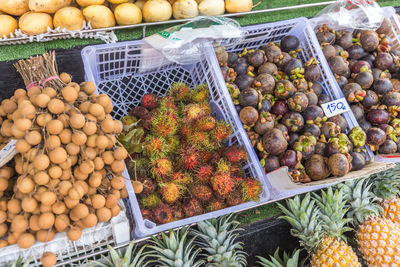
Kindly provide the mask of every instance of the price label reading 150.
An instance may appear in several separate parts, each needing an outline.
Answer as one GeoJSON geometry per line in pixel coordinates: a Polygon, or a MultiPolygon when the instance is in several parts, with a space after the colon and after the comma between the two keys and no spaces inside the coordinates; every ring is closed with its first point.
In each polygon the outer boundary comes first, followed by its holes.
{"type": "Polygon", "coordinates": [[[345,112],[350,111],[350,108],[345,98],[342,98],[335,100],[321,105],[324,111],[325,115],[329,118],[345,112]]]}

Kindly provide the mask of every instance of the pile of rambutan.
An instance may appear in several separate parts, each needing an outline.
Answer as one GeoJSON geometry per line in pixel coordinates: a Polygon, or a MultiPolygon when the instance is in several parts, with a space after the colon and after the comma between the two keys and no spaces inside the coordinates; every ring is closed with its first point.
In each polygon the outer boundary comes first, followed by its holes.
{"type": "Polygon", "coordinates": [[[131,157],[135,163],[130,162],[127,164],[131,174],[137,175],[137,180],[143,184],[143,190],[137,195],[144,218],[162,224],[194,216],[251,201],[257,201],[262,191],[262,186],[258,180],[246,177],[241,167],[247,160],[247,153],[243,146],[225,146],[226,142],[232,134],[232,126],[213,117],[211,108],[209,104],[209,88],[204,83],[192,89],[181,81],[172,85],[167,96],[159,97],[154,94],[147,94],[143,96],[140,106],[135,107],[124,120],[139,122],[136,126],[141,128],[144,132],[142,139],[142,153],[132,153],[131,157]]]}

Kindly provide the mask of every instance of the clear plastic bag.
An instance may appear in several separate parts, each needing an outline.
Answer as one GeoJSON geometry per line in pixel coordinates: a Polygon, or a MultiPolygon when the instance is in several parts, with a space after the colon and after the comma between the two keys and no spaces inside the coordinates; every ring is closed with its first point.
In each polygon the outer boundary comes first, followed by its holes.
{"type": "Polygon", "coordinates": [[[339,29],[359,29],[366,30],[368,29],[375,30],[379,28],[384,18],[383,12],[380,6],[373,0],[339,0],[334,3],[329,5],[316,15],[312,22],[318,25],[327,24],[330,28],[339,29]]]}
{"type": "Polygon", "coordinates": [[[160,51],[169,60],[181,64],[189,64],[200,61],[202,54],[202,47],[207,43],[204,41],[217,40],[224,45],[232,45],[235,43],[242,41],[246,34],[246,32],[241,29],[239,23],[231,19],[223,17],[213,17],[199,16],[187,23],[169,28],[151,36],[144,38],[145,41],[154,48],[160,51]]]}

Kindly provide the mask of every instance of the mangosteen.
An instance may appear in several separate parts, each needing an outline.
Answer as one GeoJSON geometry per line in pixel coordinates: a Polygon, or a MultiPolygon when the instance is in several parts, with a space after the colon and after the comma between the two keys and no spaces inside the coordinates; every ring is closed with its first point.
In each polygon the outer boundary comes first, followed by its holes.
{"type": "Polygon", "coordinates": [[[274,117],[271,113],[267,112],[262,112],[260,115],[258,120],[255,126],[254,125],[254,130],[260,135],[262,135],[266,133],[269,130],[273,129],[274,127],[275,122],[274,117]]]}
{"type": "Polygon", "coordinates": [[[308,104],[308,99],[307,95],[301,92],[298,92],[288,99],[287,103],[290,110],[300,112],[304,111],[307,108],[308,104]]]}
{"type": "Polygon", "coordinates": [[[227,62],[230,67],[239,57],[239,54],[235,53],[228,53],[228,62],[227,62]]]}
{"type": "Polygon", "coordinates": [[[276,63],[276,64],[279,69],[283,69],[289,60],[292,59],[292,55],[291,57],[288,53],[284,52],[282,52],[281,57],[281,59],[277,62],[276,63]]]}
{"type": "Polygon", "coordinates": [[[318,103],[318,97],[314,92],[310,91],[306,92],[305,93],[308,99],[308,104],[311,105],[317,105],[318,103]]]}
{"type": "Polygon", "coordinates": [[[295,88],[292,82],[288,80],[281,80],[276,83],[276,84],[274,92],[276,97],[280,99],[287,99],[291,97],[294,93],[295,92],[295,88]]]}
{"type": "Polygon", "coordinates": [[[305,170],[307,174],[312,180],[316,181],[321,180],[327,178],[330,174],[330,173],[327,162],[327,158],[324,157],[318,154],[314,154],[306,161],[305,166],[305,170]]]}
{"type": "Polygon", "coordinates": [[[235,71],[238,75],[245,74],[247,74],[249,70],[249,66],[246,58],[244,57],[239,57],[231,66],[235,71]]]}
{"type": "Polygon", "coordinates": [[[235,105],[235,109],[237,112],[239,114],[242,108],[240,105],[235,105]]]}
{"type": "Polygon", "coordinates": [[[382,34],[387,35],[391,32],[392,28],[392,24],[388,18],[384,18],[381,25],[376,31],[377,34],[382,34]]]}
{"type": "Polygon", "coordinates": [[[388,139],[396,141],[397,140],[397,136],[396,132],[392,126],[387,124],[380,124],[378,127],[384,131],[385,131],[387,138],[388,139]]]}
{"type": "Polygon", "coordinates": [[[317,124],[323,121],[324,117],[324,113],[321,107],[320,107],[316,105],[309,105],[303,112],[302,114],[304,119],[306,123],[317,123],[317,124]]]}
{"type": "Polygon", "coordinates": [[[381,129],[377,127],[373,127],[366,130],[367,139],[367,143],[370,147],[372,151],[377,151],[380,145],[382,145],[386,140],[386,133],[381,129]]]}
{"type": "Polygon", "coordinates": [[[274,128],[266,132],[263,137],[263,147],[266,152],[271,155],[278,155],[282,153],[287,149],[288,143],[282,132],[278,129],[274,128]]]}
{"type": "Polygon", "coordinates": [[[137,106],[130,111],[130,115],[138,118],[144,118],[149,115],[149,112],[145,107],[141,106],[137,106]]]}
{"type": "Polygon", "coordinates": [[[352,143],[354,147],[359,148],[364,146],[366,142],[366,134],[362,128],[358,126],[352,128],[349,134],[349,138],[352,143]]]}
{"type": "Polygon", "coordinates": [[[365,119],[360,121],[359,120],[359,124],[361,128],[365,131],[373,126],[372,125],[372,124],[366,120],[365,119]]]}
{"type": "Polygon", "coordinates": [[[214,48],[217,59],[221,67],[222,66],[226,66],[228,63],[228,58],[229,56],[227,52],[223,46],[218,46],[214,48]]]}
{"type": "Polygon", "coordinates": [[[254,86],[258,88],[263,95],[268,94],[273,94],[275,86],[275,80],[272,75],[266,73],[262,73],[257,76],[254,82],[254,86]]]}
{"type": "Polygon", "coordinates": [[[400,153],[400,139],[398,139],[397,143],[396,141],[397,147],[397,153],[400,153]]]}
{"type": "Polygon", "coordinates": [[[281,130],[284,135],[284,136],[289,134],[289,132],[287,128],[284,124],[280,123],[279,123],[275,125],[275,128],[281,130]]]}
{"type": "Polygon", "coordinates": [[[259,113],[258,112],[255,108],[250,106],[247,106],[242,109],[241,110],[239,114],[241,122],[246,126],[253,127],[257,121],[259,117],[259,113]]]}
{"type": "Polygon", "coordinates": [[[335,115],[337,116],[330,117],[328,120],[328,121],[333,122],[340,127],[342,133],[346,132],[348,127],[347,121],[346,120],[343,116],[339,115],[335,115]]]}
{"type": "Polygon", "coordinates": [[[285,65],[284,70],[287,75],[292,76],[294,75],[295,76],[298,74],[302,74],[304,73],[304,69],[302,63],[299,59],[295,58],[291,58],[285,65]]]}
{"type": "Polygon", "coordinates": [[[288,107],[285,100],[276,100],[274,104],[271,109],[271,113],[277,115],[283,115],[288,112],[288,107]]]}
{"type": "Polygon", "coordinates": [[[317,38],[319,43],[322,44],[333,44],[335,41],[336,37],[334,33],[325,25],[324,25],[320,27],[316,33],[317,38]]]}
{"type": "Polygon", "coordinates": [[[334,44],[333,47],[334,47],[336,51],[336,55],[339,56],[340,56],[343,51],[345,51],[341,46],[334,44]]]}
{"type": "Polygon", "coordinates": [[[326,143],[321,142],[317,142],[317,144],[315,146],[314,153],[322,156],[325,156],[325,151],[326,143]]]}
{"type": "Polygon", "coordinates": [[[346,77],[342,76],[340,76],[336,75],[336,80],[340,88],[342,88],[348,83],[348,79],[346,77]]]}
{"type": "Polygon", "coordinates": [[[311,90],[308,90],[309,88],[309,82],[305,81],[307,80],[303,78],[298,78],[294,80],[293,81],[293,85],[296,87],[297,91],[302,92],[306,92],[311,90]]]}
{"type": "Polygon", "coordinates": [[[373,84],[373,89],[378,95],[382,95],[388,93],[392,88],[392,84],[390,80],[386,78],[381,78],[376,80],[375,80],[373,84]]]}
{"type": "Polygon", "coordinates": [[[383,52],[385,53],[380,53],[375,57],[374,66],[382,70],[385,70],[390,68],[393,64],[393,58],[389,53],[383,52]]]}
{"type": "Polygon", "coordinates": [[[298,49],[300,44],[300,42],[298,38],[294,36],[290,35],[286,35],[288,36],[283,37],[280,42],[280,47],[282,51],[287,52],[294,51],[298,49]]]}
{"type": "Polygon", "coordinates": [[[327,140],[332,137],[336,137],[337,135],[341,133],[341,131],[340,126],[337,125],[333,122],[326,121],[328,122],[323,122],[320,131],[321,131],[321,135],[323,135],[326,139],[327,140]]]}
{"type": "Polygon", "coordinates": [[[277,63],[282,57],[282,52],[280,48],[275,44],[274,43],[270,43],[266,45],[265,45],[261,48],[264,52],[267,58],[268,62],[275,63],[277,63]]]}
{"type": "Polygon", "coordinates": [[[328,58],[332,57],[336,55],[336,48],[335,50],[334,46],[330,45],[326,45],[322,47],[322,51],[326,59],[330,59],[328,58]]]}
{"type": "Polygon", "coordinates": [[[342,31],[344,32],[340,32],[336,38],[336,42],[335,43],[340,46],[344,48],[342,49],[346,49],[353,45],[353,37],[351,33],[347,31],[342,31]]]}
{"type": "Polygon", "coordinates": [[[277,66],[273,63],[267,62],[258,67],[258,74],[266,73],[272,75],[276,75],[278,71],[277,66]]]}
{"type": "Polygon", "coordinates": [[[320,135],[321,134],[320,129],[317,125],[313,124],[305,124],[303,128],[303,134],[306,135],[312,135],[318,138],[320,135]]]}
{"type": "Polygon", "coordinates": [[[232,82],[236,80],[237,74],[234,70],[235,69],[230,68],[227,66],[221,66],[221,71],[225,81],[228,82],[232,82]]]}
{"type": "Polygon", "coordinates": [[[291,132],[289,135],[289,142],[288,142],[290,147],[292,147],[294,144],[298,139],[299,138],[299,134],[297,133],[291,132]]]}
{"type": "Polygon", "coordinates": [[[239,99],[240,93],[241,93],[239,88],[238,88],[236,84],[228,82],[227,81],[226,85],[233,102],[235,105],[239,105],[239,99]]]}
{"type": "Polygon", "coordinates": [[[252,50],[248,51],[247,56],[247,60],[249,64],[256,68],[260,66],[264,63],[265,59],[265,55],[264,51],[257,49],[256,50],[252,50]]]}
{"type": "Polygon", "coordinates": [[[327,145],[326,143],[325,154],[326,156],[330,156],[336,153],[340,153],[345,154],[352,150],[353,146],[350,140],[345,133],[341,133],[335,137],[329,138],[327,145]]]}
{"type": "Polygon", "coordinates": [[[322,87],[320,83],[316,82],[313,82],[312,85],[311,89],[312,89],[317,96],[321,95],[322,91],[322,87]]]}
{"type": "Polygon", "coordinates": [[[372,85],[374,81],[373,77],[371,73],[372,72],[367,71],[363,71],[359,73],[358,73],[354,81],[360,85],[362,89],[369,89],[372,85]]]}
{"type": "Polygon", "coordinates": [[[329,66],[333,73],[340,76],[345,76],[347,73],[349,69],[348,66],[344,60],[341,56],[334,56],[330,58],[329,57],[328,62],[329,66]]]}
{"type": "Polygon", "coordinates": [[[382,100],[381,98],[381,103],[384,105],[389,106],[400,106],[400,93],[398,92],[390,92],[388,93],[383,95],[382,100]]]}
{"type": "Polygon", "coordinates": [[[351,170],[354,171],[362,169],[366,164],[366,160],[364,155],[362,153],[356,152],[355,152],[350,153],[350,154],[352,158],[351,165],[352,166],[351,170]]]}
{"type": "Polygon", "coordinates": [[[372,68],[372,70],[371,70],[374,80],[377,80],[381,78],[387,78],[385,77],[381,77],[384,75],[383,71],[377,68],[372,68]]]}
{"type": "Polygon", "coordinates": [[[257,108],[259,101],[259,93],[254,89],[251,88],[244,90],[240,93],[239,98],[239,104],[243,107],[250,106],[256,108],[257,108]]]}
{"type": "Polygon", "coordinates": [[[269,99],[264,97],[262,101],[261,102],[261,109],[260,107],[259,105],[259,110],[262,112],[269,112],[271,109],[272,105],[269,99]]]}
{"type": "Polygon", "coordinates": [[[303,159],[307,159],[311,157],[313,155],[316,143],[317,143],[317,140],[315,136],[311,135],[301,135],[298,139],[293,145],[293,149],[297,151],[302,153],[302,157],[303,159]]]}
{"type": "Polygon", "coordinates": [[[361,58],[364,54],[364,50],[360,45],[356,44],[353,45],[347,49],[346,49],[349,55],[349,58],[352,59],[357,59],[357,60],[361,58]]]}
{"type": "Polygon", "coordinates": [[[319,62],[317,61],[313,58],[311,58],[310,61],[306,62],[305,66],[304,67],[304,77],[307,81],[311,82],[315,82],[316,81],[321,77],[321,73],[319,68],[318,65],[319,62]]]}
{"type": "Polygon", "coordinates": [[[374,59],[375,61],[375,56],[372,54],[369,53],[365,54],[362,58],[361,56],[360,61],[365,61],[369,63],[370,67],[370,69],[373,65],[374,59]]]}
{"type": "Polygon", "coordinates": [[[379,147],[379,153],[384,154],[393,154],[397,152],[397,145],[394,141],[390,140],[385,140],[385,142],[381,145],[379,147]]]}
{"type": "Polygon", "coordinates": [[[287,128],[290,132],[296,132],[301,131],[304,125],[304,120],[300,113],[291,111],[283,115],[282,120],[282,122],[287,128]]]}
{"type": "Polygon", "coordinates": [[[400,92],[400,81],[397,79],[391,79],[392,85],[392,91],[396,92],[400,92]]]}
{"type": "Polygon", "coordinates": [[[353,66],[358,62],[358,60],[350,59],[347,60],[347,61],[349,69],[352,70],[353,66]]]}
{"type": "Polygon", "coordinates": [[[268,173],[273,171],[279,168],[280,166],[279,160],[277,156],[270,155],[266,158],[265,159],[265,164],[264,168],[266,173],[268,173]]]}
{"type": "Polygon", "coordinates": [[[290,169],[298,169],[300,164],[301,158],[301,153],[297,152],[293,150],[286,150],[283,154],[280,159],[280,165],[282,166],[286,166],[290,169]]]}
{"type": "Polygon", "coordinates": [[[235,83],[241,91],[247,89],[252,85],[254,81],[254,77],[252,75],[246,74],[241,74],[235,79],[235,83]]]}
{"type": "Polygon", "coordinates": [[[349,103],[355,103],[359,102],[363,100],[366,94],[365,90],[363,90],[359,84],[355,83],[349,83],[345,85],[342,90],[344,95],[346,99],[349,103]]]}
{"type": "MultiPolygon", "coordinates": [[[[351,109],[357,121],[360,121],[364,119],[364,109],[362,108],[358,105],[353,104],[352,106],[351,104],[351,109]]],[[[368,95],[368,91],[367,90],[367,95],[364,99],[364,100],[366,99],[368,95]]]]}
{"type": "Polygon", "coordinates": [[[361,103],[366,109],[368,109],[377,104],[378,104],[379,99],[377,94],[374,91],[370,90],[366,90],[366,94],[364,98],[361,103]]]}
{"type": "Polygon", "coordinates": [[[384,124],[388,123],[389,119],[389,114],[386,110],[380,109],[373,109],[367,112],[366,118],[371,124],[376,125],[380,124],[384,124]]]}
{"type": "Polygon", "coordinates": [[[369,62],[361,60],[353,64],[350,68],[352,73],[357,73],[366,71],[371,70],[371,66],[369,62]]]}
{"type": "Polygon", "coordinates": [[[348,158],[344,155],[340,153],[336,153],[336,154],[331,155],[328,160],[328,166],[329,170],[332,174],[333,175],[339,177],[346,175],[350,170],[350,164],[348,158]]]}
{"type": "Polygon", "coordinates": [[[362,31],[361,31],[359,40],[360,40],[361,45],[365,51],[371,52],[378,48],[379,43],[379,39],[378,35],[375,31],[371,30],[364,30],[362,31]]]}

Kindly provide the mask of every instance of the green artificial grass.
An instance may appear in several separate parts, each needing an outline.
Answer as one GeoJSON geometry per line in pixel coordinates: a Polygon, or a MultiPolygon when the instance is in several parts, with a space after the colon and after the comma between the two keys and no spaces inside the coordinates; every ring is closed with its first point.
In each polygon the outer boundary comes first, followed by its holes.
{"type": "Polygon", "coordinates": [[[237,221],[239,221],[241,225],[246,225],[254,223],[261,220],[275,216],[281,213],[280,209],[278,207],[275,203],[272,203],[254,208],[246,211],[240,212],[237,216],[237,221]]]}
{"type": "MultiPolygon", "coordinates": [[[[69,39],[65,40],[56,40],[48,42],[38,43],[33,43],[0,47],[0,61],[6,61],[26,58],[32,55],[41,54],[48,50],[59,49],[68,49],[79,46],[102,43],[100,40],[86,39],[69,39]]],[[[300,17],[311,17],[317,14],[324,6],[309,8],[305,8],[260,14],[249,15],[236,19],[243,26],[282,20],[300,17]]],[[[291,6],[319,2],[323,2],[323,0],[288,0],[284,1],[280,0],[253,0],[254,4],[261,3],[253,9],[256,10],[260,10],[270,8],[275,8],[285,6],[291,6]]],[[[143,36],[142,28],[136,28],[138,29],[122,30],[116,32],[119,41],[123,41],[137,39],[141,39],[143,36]]],[[[146,32],[147,36],[155,33],[163,29],[172,26],[170,25],[166,26],[157,26],[147,27],[146,32]]],[[[380,0],[382,1],[378,1],[381,6],[399,5],[399,1],[380,0]]]]}

